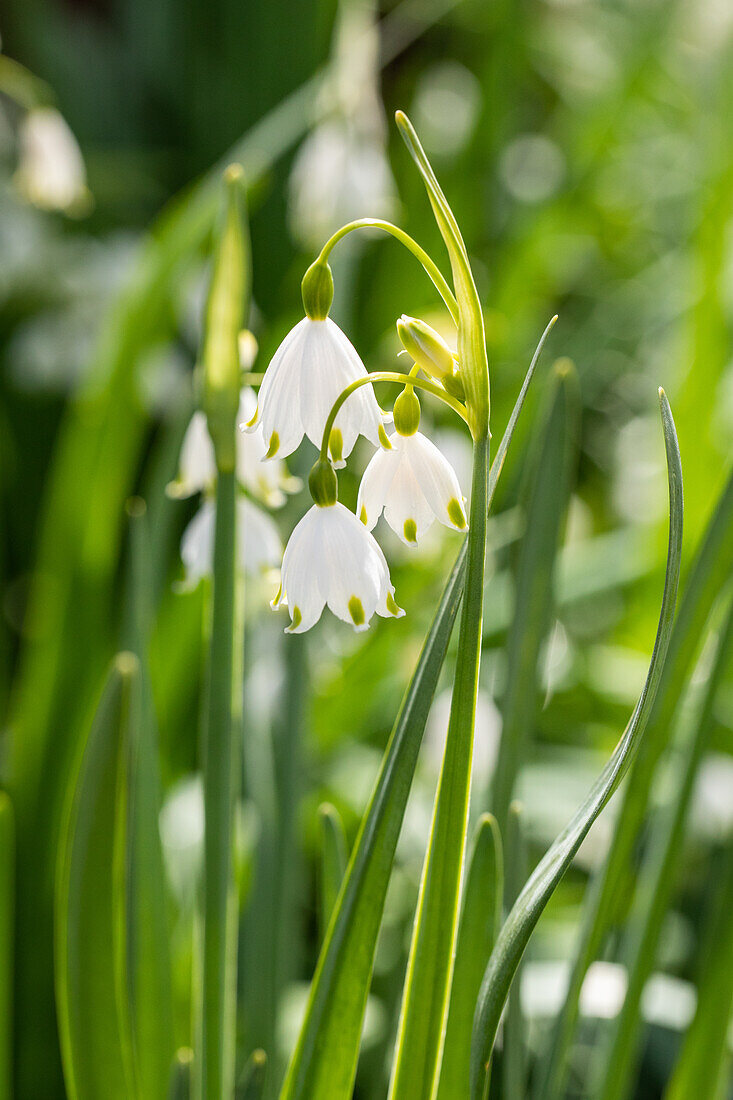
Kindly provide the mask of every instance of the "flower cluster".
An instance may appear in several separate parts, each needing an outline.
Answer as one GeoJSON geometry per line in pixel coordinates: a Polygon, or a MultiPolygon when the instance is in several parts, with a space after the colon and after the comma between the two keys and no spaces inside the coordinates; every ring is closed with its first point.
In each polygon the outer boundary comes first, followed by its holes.
{"type": "Polygon", "coordinates": [[[306,275],[303,286],[306,315],[283,340],[264,375],[254,416],[242,422],[245,431],[263,434],[267,447],[264,465],[294,451],[305,434],[322,452],[308,479],[314,504],[293,530],[283,557],[280,588],[271,606],[287,606],[292,617],[288,632],[305,632],[318,621],[325,606],[358,631],[366,630],[373,615],[400,617],[404,613],[396,603],[385,556],[371,533],[381,513],[405,545],[415,547],[435,519],[460,532],[467,528],[464,500],[455,472],[440,450],[419,431],[420,403],[414,391],[420,370],[439,382],[426,383],[435,391],[449,391],[446,379],[455,380],[454,391],[460,387],[455,356],[436,333],[425,324],[403,316],[397,326],[404,348],[415,362],[410,375],[389,375],[404,386],[390,417],[379,408],[370,379],[385,379],[384,375],[369,376],[361,358],[340,328],[327,316],[333,290],[328,265],[317,261],[306,275]],[[365,436],[377,449],[362,478],[355,515],[338,501],[335,469],[343,466],[359,435],[365,436]]]}

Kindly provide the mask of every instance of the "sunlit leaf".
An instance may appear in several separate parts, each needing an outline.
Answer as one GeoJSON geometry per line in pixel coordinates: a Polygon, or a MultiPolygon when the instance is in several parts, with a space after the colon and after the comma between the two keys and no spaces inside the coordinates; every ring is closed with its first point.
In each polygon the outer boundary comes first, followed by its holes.
{"type": "Polygon", "coordinates": [[[660,390],[660,400],[667,458],[670,500],[670,520],[667,568],[657,635],[646,681],[637,705],[616,750],[581,806],[541,861],[520,895],[501,931],[484,977],[475,1015],[472,1042],[471,1095],[476,1100],[484,1097],[485,1081],[503,1008],[515,973],[527,944],[541,914],[591,826],[618,786],[629,767],[645,729],[657,690],[669,647],[679,577],[682,542],[682,478],[679,451],[670,409],[665,395],[660,390]]]}

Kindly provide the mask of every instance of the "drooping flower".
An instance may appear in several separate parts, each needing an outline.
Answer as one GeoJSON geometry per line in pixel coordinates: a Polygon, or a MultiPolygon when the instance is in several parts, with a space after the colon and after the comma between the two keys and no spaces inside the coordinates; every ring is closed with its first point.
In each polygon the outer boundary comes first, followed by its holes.
{"type": "Polygon", "coordinates": [[[72,132],[59,111],[51,107],[39,107],[28,111],[21,122],[19,132],[19,164],[15,178],[18,189],[26,200],[44,209],[64,211],[68,213],[83,212],[90,200],[86,182],[86,172],[80,149],[72,132]]]}
{"type": "MultiPolygon", "coordinates": [[[[287,456],[299,446],[304,434],[318,447],[332,406],[343,389],[352,382],[367,375],[366,369],[355,349],[340,328],[328,317],[318,321],[307,316],[294,327],[281,343],[267,369],[259,393],[257,411],[246,425],[248,432],[261,427],[267,447],[267,457],[287,456]]],[[[382,424],[386,418],[379,408],[372,387],[365,385],[352,394],[338,412],[330,440],[331,455],[337,467],[343,466],[359,434],[366,436],[375,446],[389,444],[382,424]]]]}
{"type": "MultiPolygon", "coordinates": [[[[282,545],[276,526],[267,514],[241,495],[236,502],[237,554],[239,567],[242,571],[254,576],[269,568],[277,567],[282,551],[282,545]]],[[[184,531],[181,543],[181,557],[186,571],[185,588],[194,588],[202,578],[212,574],[216,508],[214,500],[210,498],[204,501],[184,531]]]]}
{"type": "Polygon", "coordinates": [[[401,617],[404,613],[396,603],[385,557],[375,539],[346,507],[337,502],[324,506],[314,504],[293,530],[283,558],[280,590],[272,603],[274,609],[287,605],[291,618],[290,633],[300,633],[309,629],[318,621],[325,606],[358,631],[366,630],[374,613],[387,617],[401,617]]]}
{"type": "MultiPolygon", "coordinates": [[[[285,492],[296,491],[300,486],[300,481],[290,477],[282,461],[262,463],[266,450],[261,430],[245,435],[238,432],[236,454],[236,470],[239,483],[269,507],[280,507],[285,501],[285,492]]],[[[183,498],[212,488],[216,479],[216,468],[213,445],[208,431],[205,414],[198,409],[193,415],[184,436],[180,454],[178,479],[169,486],[169,493],[177,498],[183,498]]],[[[256,409],[256,396],[252,388],[246,387],[241,390],[238,423],[250,419],[256,409]]]]}
{"type": "MultiPolygon", "coordinates": [[[[400,433],[401,419],[395,404],[395,425],[397,429],[391,437],[392,449],[377,451],[366,468],[360,486],[357,504],[357,514],[368,530],[372,530],[383,511],[388,524],[405,544],[415,546],[436,518],[446,526],[463,532],[467,528],[464,501],[455,471],[437,447],[416,428],[416,421],[412,421],[409,434],[400,433]]],[[[407,397],[416,402],[414,395],[403,394],[401,400],[407,397]]]]}

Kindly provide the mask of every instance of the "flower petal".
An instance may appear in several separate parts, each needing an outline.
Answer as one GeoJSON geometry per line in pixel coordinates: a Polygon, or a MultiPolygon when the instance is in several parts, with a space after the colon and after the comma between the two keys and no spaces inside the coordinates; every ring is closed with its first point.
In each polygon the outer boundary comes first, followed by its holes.
{"type": "Polygon", "coordinates": [[[380,448],[375,453],[368,464],[361,479],[358,496],[356,514],[370,532],[374,527],[384,508],[388,493],[399,464],[399,452],[395,450],[386,451],[380,448]]]}
{"type": "Polygon", "coordinates": [[[457,477],[452,467],[436,446],[421,433],[417,432],[414,436],[408,437],[407,455],[414,474],[418,481],[428,503],[437,519],[442,523],[457,530],[466,530],[467,522],[463,504],[464,500],[457,477]]]}
{"type": "Polygon", "coordinates": [[[282,545],[278,531],[272,519],[262,510],[243,497],[238,497],[236,507],[237,534],[238,542],[238,555],[241,568],[252,575],[266,568],[276,566],[280,560],[282,552],[282,545]]]}

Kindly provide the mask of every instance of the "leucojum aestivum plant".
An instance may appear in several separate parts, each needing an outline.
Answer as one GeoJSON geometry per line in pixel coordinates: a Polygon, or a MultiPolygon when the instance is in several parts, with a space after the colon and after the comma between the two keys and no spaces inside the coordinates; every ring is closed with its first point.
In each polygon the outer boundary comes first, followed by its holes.
{"type": "MultiPolygon", "coordinates": [[[[670,407],[659,391],[668,472],[670,516],[667,568],[656,640],[642,693],[618,745],[584,801],[526,882],[519,877],[515,814],[483,815],[467,862],[467,826],[482,635],[487,518],[508,448],[553,317],[541,339],[508,423],[490,464],[490,385],[482,310],[462,234],[411,123],[398,112],[396,123],[423,181],[449,258],[451,279],[405,231],[383,220],[366,218],[345,225],[327,241],[301,282],[305,316],[285,338],[262,376],[252,373],[252,339],[245,329],[251,291],[241,172],[227,171],[225,215],[213,266],[201,360],[201,403],[184,438],[176,495],[204,492],[204,501],[184,537],[182,553],[190,581],[212,574],[208,675],[202,734],[205,820],[199,955],[193,986],[196,1003],[191,1095],[212,1100],[235,1095],[237,906],[234,835],[242,698],[241,569],[275,564],[280,556],[279,535],[260,504],[277,505],[294,485],[282,463],[307,436],[320,450],[307,482],[313,502],[286,542],[274,608],[287,608],[292,634],[312,629],[326,608],[361,632],[375,616],[402,616],[386,559],[372,532],[381,514],[406,545],[416,547],[434,520],[466,534],[401,705],[344,873],[335,872],[323,942],[300,1029],[282,1082],[281,1100],[347,1100],[352,1095],[376,948],[395,852],[429,708],[460,609],[450,717],[420,883],[388,1088],[390,1100],[487,1098],[494,1045],[505,1004],[531,932],[584,838],[628,769],[652,709],[669,643],[679,576],[682,529],[682,486],[679,454],[670,407]],[[426,322],[404,315],[396,322],[407,368],[368,373],[357,352],[330,316],[334,290],[329,255],[345,236],[360,229],[383,230],[408,249],[422,266],[456,327],[455,351],[426,322]],[[421,429],[421,399],[440,401],[463,422],[472,444],[472,479],[468,515],[455,471],[421,429]],[[355,514],[339,502],[337,475],[361,434],[376,448],[361,480],[355,514]],[[392,413],[382,411],[373,391],[375,381],[397,387],[392,413]]],[[[150,1041],[161,1018],[143,1013],[144,993],[160,970],[156,995],[165,1000],[165,966],[151,950],[148,968],[134,967],[141,986],[136,995],[124,977],[130,951],[123,920],[113,919],[115,954],[107,976],[113,990],[106,1042],[91,1050],[84,1036],[90,1010],[76,966],[84,941],[83,902],[89,871],[89,823],[112,812],[109,799],[87,797],[89,789],[123,792],[136,770],[122,751],[140,693],[138,662],[119,659],[67,813],[59,887],[58,999],[67,1079],[72,1096],[155,1096],[170,1063],[169,1047],[150,1041]]],[[[156,890],[155,875],[119,856],[142,823],[132,814],[112,830],[108,852],[96,852],[97,870],[109,878],[113,912],[131,912],[125,865],[139,890],[156,890]]],[[[511,1005],[503,1042],[511,1045],[511,1005]]],[[[555,382],[568,383],[564,367],[555,382]]]]}

